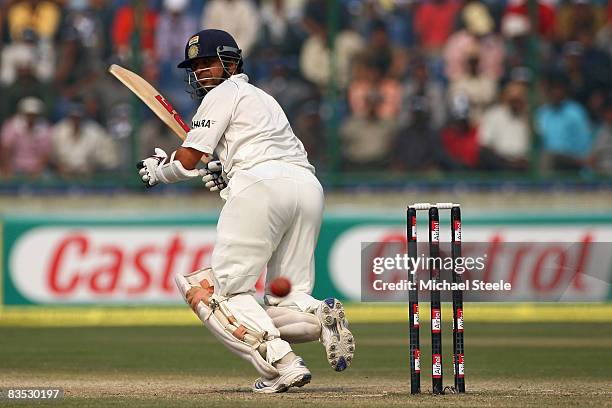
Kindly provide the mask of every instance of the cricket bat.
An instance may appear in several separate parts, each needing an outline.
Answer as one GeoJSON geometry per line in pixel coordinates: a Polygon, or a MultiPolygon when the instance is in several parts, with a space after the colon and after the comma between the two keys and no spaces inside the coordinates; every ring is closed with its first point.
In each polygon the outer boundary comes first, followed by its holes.
{"type": "MultiPolygon", "coordinates": [[[[113,75],[145,103],[155,114],[160,119],[182,140],[185,140],[187,133],[191,129],[184,121],[179,114],[173,107],[166,98],[165,98],[150,84],[144,79],[135,73],[116,64],[112,64],[108,69],[109,73],[113,75]]],[[[203,154],[201,161],[207,164],[210,160],[210,156],[203,154]]]]}

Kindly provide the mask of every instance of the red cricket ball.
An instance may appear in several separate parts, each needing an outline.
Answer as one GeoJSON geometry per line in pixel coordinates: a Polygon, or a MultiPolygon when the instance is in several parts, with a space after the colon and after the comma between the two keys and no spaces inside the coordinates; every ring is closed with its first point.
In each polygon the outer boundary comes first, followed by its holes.
{"type": "Polygon", "coordinates": [[[277,297],[285,297],[290,293],[291,289],[291,282],[287,278],[283,277],[278,277],[271,282],[269,287],[271,294],[277,297]]]}

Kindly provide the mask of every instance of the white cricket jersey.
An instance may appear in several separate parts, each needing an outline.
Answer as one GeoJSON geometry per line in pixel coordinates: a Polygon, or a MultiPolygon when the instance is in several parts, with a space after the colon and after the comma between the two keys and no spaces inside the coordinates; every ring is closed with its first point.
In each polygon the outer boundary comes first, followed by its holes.
{"type": "Polygon", "coordinates": [[[314,173],[314,167],[308,162],[307,154],[301,141],[296,137],[282,108],[273,97],[248,82],[248,76],[244,74],[237,74],[224,81],[206,94],[192,120],[192,129],[188,134],[182,146],[189,147],[208,154],[214,153],[220,160],[227,174],[230,179],[236,170],[244,170],[266,161],[279,161],[291,163],[307,168],[314,173]]]}

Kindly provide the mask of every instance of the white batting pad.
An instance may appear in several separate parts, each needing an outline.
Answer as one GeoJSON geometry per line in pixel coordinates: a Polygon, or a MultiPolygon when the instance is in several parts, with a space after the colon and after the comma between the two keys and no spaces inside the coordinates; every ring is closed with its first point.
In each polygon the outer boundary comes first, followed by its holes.
{"type": "Polygon", "coordinates": [[[181,294],[207,328],[230,350],[242,358],[252,363],[261,376],[268,379],[278,376],[278,371],[269,361],[273,362],[281,358],[291,350],[289,346],[283,347],[286,343],[279,338],[269,338],[268,333],[254,328],[249,324],[241,322],[239,316],[235,317],[231,306],[227,300],[220,298],[214,294],[214,281],[211,268],[206,268],[185,276],[179,273],[175,275],[175,281],[181,294]],[[284,352],[284,348],[289,350],[279,357],[271,360],[269,353],[278,354],[284,352]]]}

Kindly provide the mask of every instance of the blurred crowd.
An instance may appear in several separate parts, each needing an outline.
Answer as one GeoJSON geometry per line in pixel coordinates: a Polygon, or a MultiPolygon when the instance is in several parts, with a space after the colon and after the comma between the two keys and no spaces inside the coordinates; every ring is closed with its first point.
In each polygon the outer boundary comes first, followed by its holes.
{"type": "Polygon", "coordinates": [[[0,169],[5,179],[12,176],[86,178],[103,171],[131,171],[134,161],[160,147],[172,152],[178,144],[176,137],[105,70],[113,62],[135,70],[161,91],[188,120],[198,105],[184,90],[183,73],[175,67],[182,58],[186,39],[202,28],[220,28],[232,33],[243,50],[246,72],[252,81],[279,100],[314,163],[322,170],[351,171],[502,171],[521,172],[588,171],[612,176],[612,2],[592,0],[205,0],[5,0],[0,7],[0,156],[0,169]]]}

